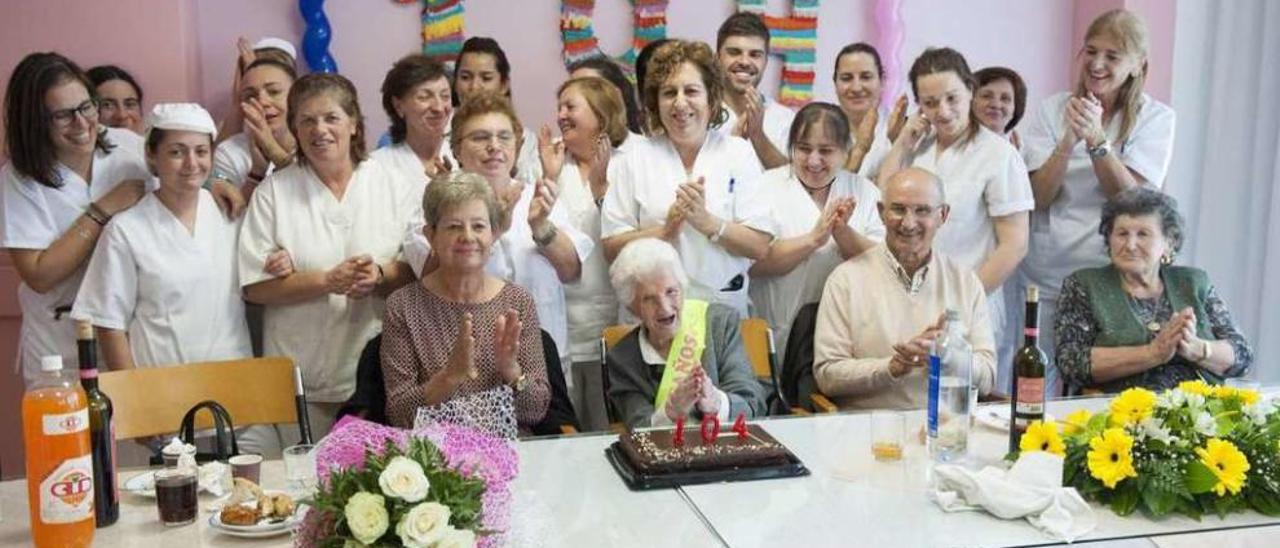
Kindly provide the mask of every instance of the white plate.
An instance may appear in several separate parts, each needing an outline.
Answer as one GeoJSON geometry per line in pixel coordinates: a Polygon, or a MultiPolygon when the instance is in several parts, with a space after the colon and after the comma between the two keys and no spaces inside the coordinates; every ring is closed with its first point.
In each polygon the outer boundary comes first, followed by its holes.
{"type": "MultiPolygon", "coordinates": [[[[266,538],[288,533],[301,521],[304,511],[299,505],[293,515],[281,522],[259,524],[251,526],[232,525],[223,523],[220,516],[221,510],[212,512],[209,519],[209,524],[213,529],[231,536],[246,538],[266,538]]],[[[269,495],[276,494],[283,494],[283,492],[267,490],[265,493],[269,495]]]]}
{"type": "MultiPolygon", "coordinates": [[[[983,406],[979,407],[975,415],[975,421],[989,428],[1000,431],[1008,432],[1010,425],[1010,417],[1011,409],[1008,403],[983,406]]],[[[1049,414],[1045,414],[1045,421],[1055,421],[1054,417],[1049,414]]]]}

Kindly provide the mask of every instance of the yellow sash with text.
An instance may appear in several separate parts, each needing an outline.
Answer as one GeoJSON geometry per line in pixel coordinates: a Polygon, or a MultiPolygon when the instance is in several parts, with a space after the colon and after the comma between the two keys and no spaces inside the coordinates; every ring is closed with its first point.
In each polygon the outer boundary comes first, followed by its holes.
{"type": "Polygon", "coordinates": [[[654,402],[654,410],[662,410],[675,386],[693,371],[692,367],[701,367],[700,358],[705,347],[706,325],[708,302],[699,300],[685,299],[681,314],[681,323],[674,337],[673,343],[668,353],[665,367],[654,402]]]}

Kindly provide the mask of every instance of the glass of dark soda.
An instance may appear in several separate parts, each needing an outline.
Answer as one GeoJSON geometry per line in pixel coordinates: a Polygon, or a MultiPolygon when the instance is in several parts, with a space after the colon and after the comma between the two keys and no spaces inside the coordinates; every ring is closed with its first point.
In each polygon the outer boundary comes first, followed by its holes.
{"type": "Polygon", "coordinates": [[[167,526],[177,526],[186,525],[194,522],[197,516],[198,509],[197,496],[197,474],[194,468],[177,467],[160,470],[155,473],[155,489],[160,521],[167,526]]]}

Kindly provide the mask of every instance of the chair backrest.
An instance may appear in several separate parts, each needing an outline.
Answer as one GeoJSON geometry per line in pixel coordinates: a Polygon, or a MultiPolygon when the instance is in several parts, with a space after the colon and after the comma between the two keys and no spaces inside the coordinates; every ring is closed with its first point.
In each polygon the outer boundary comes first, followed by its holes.
{"type": "Polygon", "coordinates": [[[748,359],[757,378],[766,391],[766,400],[770,411],[785,409],[785,400],[781,400],[779,393],[779,382],[777,368],[777,355],[773,337],[773,330],[763,318],[751,317],[743,319],[740,323],[740,333],[748,359]],[[775,407],[775,403],[782,404],[775,407]]]}
{"type": "Polygon", "coordinates": [[[543,345],[546,374],[550,388],[550,401],[545,415],[542,421],[530,428],[535,435],[552,435],[566,433],[565,427],[571,427],[572,431],[576,432],[578,428],[576,414],[570,399],[557,347],[554,340],[546,330],[541,330],[541,340],[543,345]]]}
{"type": "Polygon", "coordinates": [[[810,394],[817,391],[816,382],[813,375],[814,352],[813,341],[818,306],[816,302],[803,305],[797,313],[793,321],[784,355],[780,376],[779,395],[787,407],[800,406],[808,407],[810,402],[810,394]]]}
{"type": "Polygon", "coordinates": [[[603,329],[599,347],[602,381],[601,386],[606,409],[607,418],[613,430],[619,430],[617,411],[609,397],[610,383],[607,362],[607,353],[612,347],[637,326],[632,324],[620,324],[607,327],[603,329]]]}
{"type": "Polygon", "coordinates": [[[357,365],[356,382],[356,389],[336,414],[339,419],[349,414],[368,421],[383,425],[389,424],[386,414],[386,395],[380,357],[380,345],[382,338],[381,332],[368,341],[362,351],[357,365]]]}
{"type": "MultiPolygon", "coordinates": [[[[293,360],[283,357],[260,358],[188,364],[106,372],[99,376],[100,389],[113,401],[115,431],[118,439],[128,439],[176,432],[184,414],[194,405],[205,400],[214,400],[227,409],[237,427],[258,424],[297,423],[293,360]]],[[[208,414],[200,414],[196,421],[197,428],[207,428],[213,425],[208,414]]]]}

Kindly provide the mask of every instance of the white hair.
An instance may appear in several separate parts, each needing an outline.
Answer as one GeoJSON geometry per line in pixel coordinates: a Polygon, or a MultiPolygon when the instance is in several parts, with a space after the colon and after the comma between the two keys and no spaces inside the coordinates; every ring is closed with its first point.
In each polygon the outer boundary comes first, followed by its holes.
{"type": "Polygon", "coordinates": [[[688,279],[677,251],[672,245],[660,239],[648,237],[634,240],[625,245],[616,257],[609,270],[610,280],[620,302],[629,308],[633,303],[635,283],[642,278],[660,272],[670,272],[678,282],[683,290],[688,284],[688,279]]]}

